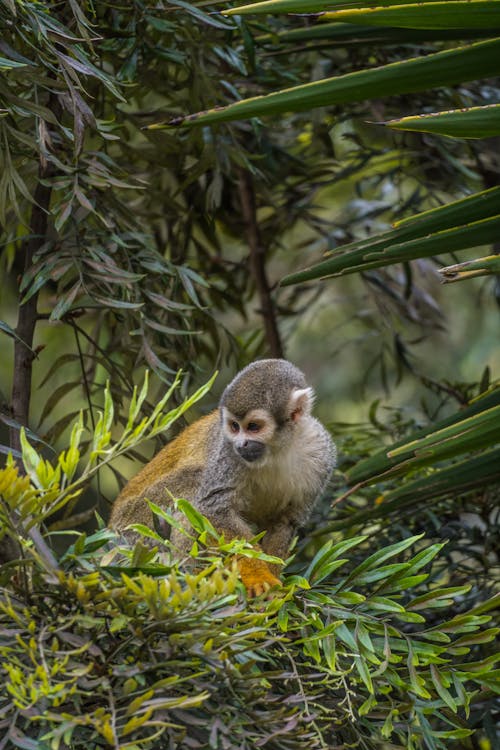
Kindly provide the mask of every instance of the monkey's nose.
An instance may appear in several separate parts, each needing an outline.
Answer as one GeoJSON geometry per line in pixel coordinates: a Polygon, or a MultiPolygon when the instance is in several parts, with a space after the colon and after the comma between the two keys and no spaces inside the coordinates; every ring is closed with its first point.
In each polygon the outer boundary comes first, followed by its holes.
{"type": "Polygon", "coordinates": [[[259,441],[249,440],[245,440],[242,444],[237,447],[237,452],[245,461],[252,462],[256,460],[262,456],[265,450],[265,444],[259,441]]]}

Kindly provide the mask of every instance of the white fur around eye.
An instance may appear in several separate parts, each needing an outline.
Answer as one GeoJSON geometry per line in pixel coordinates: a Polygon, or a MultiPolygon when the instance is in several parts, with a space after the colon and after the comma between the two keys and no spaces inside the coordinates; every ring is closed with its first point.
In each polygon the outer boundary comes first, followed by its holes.
{"type": "Polygon", "coordinates": [[[266,409],[254,409],[245,414],[244,426],[247,431],[247,433],[250,437],[253,435],[261,441],[266,443],[271,440],[276,428],[276,424],[271,414],[266,409]],[[253,422],[259,425],[259,429],[257,433],[247,430],[247,425],[253,422]]]}
{"type": "Polygon", "coordinates": [[[239,422],[233,414],[227,409],[223,406],[222,413],[222,428],[225,433],[229,438],[234,439],[235,435],[237,435],[239,431],[235,431],[231,428],[233,423],[238,424],[240,428],[239,422]]]}

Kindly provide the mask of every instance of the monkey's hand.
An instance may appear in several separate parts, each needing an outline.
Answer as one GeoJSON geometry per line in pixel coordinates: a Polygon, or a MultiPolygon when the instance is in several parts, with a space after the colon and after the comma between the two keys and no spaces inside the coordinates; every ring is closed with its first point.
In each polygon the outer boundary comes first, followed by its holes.
{"type": "Polygon", "coordinates": [[[241,579],[247,590],[248,597],[253,597],[261,595],[265,593],[275,586],[281,586],[281,582],[271,571],[267,563],[262,560],[240,556],[237,562],[241,579]]]}

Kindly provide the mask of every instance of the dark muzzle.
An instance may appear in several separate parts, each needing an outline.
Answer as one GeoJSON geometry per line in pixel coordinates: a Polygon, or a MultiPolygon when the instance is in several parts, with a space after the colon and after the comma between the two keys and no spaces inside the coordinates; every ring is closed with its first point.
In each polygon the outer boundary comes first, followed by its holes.
{"type": "Polygon", "coordinates": [[[252,462],[260,458],[264,454],[265,448],[265,444],[259,441],[247,440],[242,445],[238,446],[237,451],[240,456],[247,462],[252,462]]]}

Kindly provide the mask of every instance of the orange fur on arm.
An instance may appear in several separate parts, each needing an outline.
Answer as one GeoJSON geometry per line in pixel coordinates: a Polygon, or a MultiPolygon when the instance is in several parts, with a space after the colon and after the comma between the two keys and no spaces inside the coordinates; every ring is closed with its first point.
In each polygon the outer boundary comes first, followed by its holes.
{"type": "Polygon", "coordinates": [[[249,596],[258,596],[266,592],[273,587],[281,585],[281,581],[271,571],[268,564],[262,560],[242,556],[238,556],[237,563],[240,576],[249,596]]]}

